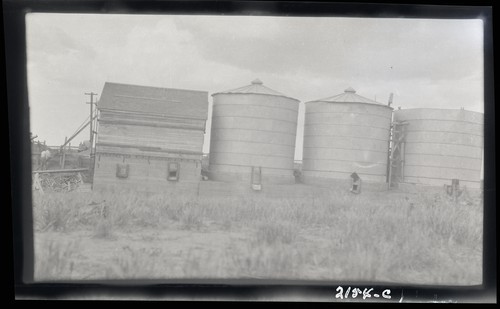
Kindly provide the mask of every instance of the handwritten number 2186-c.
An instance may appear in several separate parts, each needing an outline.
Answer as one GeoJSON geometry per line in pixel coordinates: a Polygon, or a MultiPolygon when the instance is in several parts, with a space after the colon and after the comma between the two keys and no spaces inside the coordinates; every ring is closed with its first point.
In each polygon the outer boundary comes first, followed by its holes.
{"type": "MultiPolygon", "coordinates": [[[[336,293],[335,298],[340,299],[346,299],[350,296],[354,299],[359,296],[362,296],[363,299],[371,298],[372,296],[376,298],[380,297],[380,295],[375,293],[372,295],[373,288],[368,289],[366,287],[362,290],[358,288],[354,288],[348,287],[344,293],[344,289],[340,286],[338,286],[336,290],[337,294],[336,293]]],[[[381,297],[387,299],[391,299],[391,295],[390,297],[391,291],[388,289],[386,289],[382,292],[381,297]]]]}

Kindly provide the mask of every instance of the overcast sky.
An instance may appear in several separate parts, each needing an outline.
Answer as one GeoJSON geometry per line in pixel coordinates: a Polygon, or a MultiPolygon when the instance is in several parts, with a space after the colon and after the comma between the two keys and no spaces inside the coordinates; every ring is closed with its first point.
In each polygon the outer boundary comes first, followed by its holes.
{"type": "MultiPolygon", "coordinates": [[[[264,85],[301,101],[296,159],[301,159],[302,148],[303,102],[340,94],[348,87],[353,87],[361,95],[386,104],[391,92],[394,93],[393,107],[410,108],[420,107],[455,108],[483,112],[483,24],[481,20],[395,19],[358,18],[204,16],[61,14],[32,13],[27,15],[28,81],[31,116],[31,131],[50,145],[61,145],[89,115],[88,97],[83,93],[92,91],[101,94],[105,81],[151,86],[209,91],[210,105],[213,93],[248,85],[255,78],[262,79],[264,85]]],[[[75,145],[89,137],[87,129],[71,143],[75,145]]],[[[208,152],[209,138],[207,134],[203,151],[208,152]]]]}

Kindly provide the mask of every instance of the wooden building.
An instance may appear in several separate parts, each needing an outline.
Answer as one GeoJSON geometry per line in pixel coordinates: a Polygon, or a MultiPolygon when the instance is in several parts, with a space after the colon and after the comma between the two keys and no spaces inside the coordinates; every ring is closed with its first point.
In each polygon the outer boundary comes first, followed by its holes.
{"type": "Polygon", "coordinates": [[[208,110],[208,92],[202,91],[160,88],[112,83],[106,82],[97,106],[99,111],[95,157],[93,189],[112,191],[130,190],[150,192],[177,192],[197,190],[201,177],[202,150],[208,110]]]}

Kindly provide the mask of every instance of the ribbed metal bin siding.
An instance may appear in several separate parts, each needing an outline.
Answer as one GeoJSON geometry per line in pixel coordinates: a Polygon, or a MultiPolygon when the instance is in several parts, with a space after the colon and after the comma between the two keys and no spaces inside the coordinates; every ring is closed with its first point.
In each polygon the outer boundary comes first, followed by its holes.
{"type": "Polygon", "coordinates": [[[451,179],[460,179],[460,184],[473,188],[479,188],[480,184],[482,160],[482,152],[484,144],[484,114],[463,110],[423,109],[417,109],[397,110],[394,114],[394,119],[398,121],[408,121],[405,151],[404,182],[411,183],[442,186],[444,184],[451,184],[451,179]]]}
{"type": "Polygon", "coordinates": [[[349,179],[351,172],[357,172],[364,181],[373,182],[386,182],[388,152],[389,134],[392,112],[391,108],[381,105],[356,103],[308,102],[306,106],[304,134],[303,169],[304,183],[316,178],[349,179]]]}
{"type": "Polygon", "coordinates": [[[295,182],[293,174],[295,141],[296,137],[298,109],[298,101],[284,97],[259,94],[214,94],[209,167],[210,175],[213,180],[226,181],[236,181],[251,182],[251,166],[261,167],[262,182],[281,184],[295,182]]]}

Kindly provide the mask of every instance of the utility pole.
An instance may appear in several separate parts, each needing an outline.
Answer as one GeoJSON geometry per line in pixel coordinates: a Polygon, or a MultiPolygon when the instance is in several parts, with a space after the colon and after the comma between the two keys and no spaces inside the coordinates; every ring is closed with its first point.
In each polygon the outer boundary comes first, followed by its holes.
{"type": "Polygon", "coordinates": [[[88,104],[90,104],[90,146],[92,150],[93,140],[93,135],[94,131],[93,127],[94,122],[93,121],[93,107],[94,103],[93,101],[94,95],[97,95],[97,93],[89,92],[91,93],[85,93],[85,95],[90,95],[90,102],[85,103],[88,104]]]}
{"type": "Polygon", "coordinates": [[[389,108],[392,104],[393,102],[393,93],[390,93],[390,94],[389,98],[388,103],[389,108]]]}

